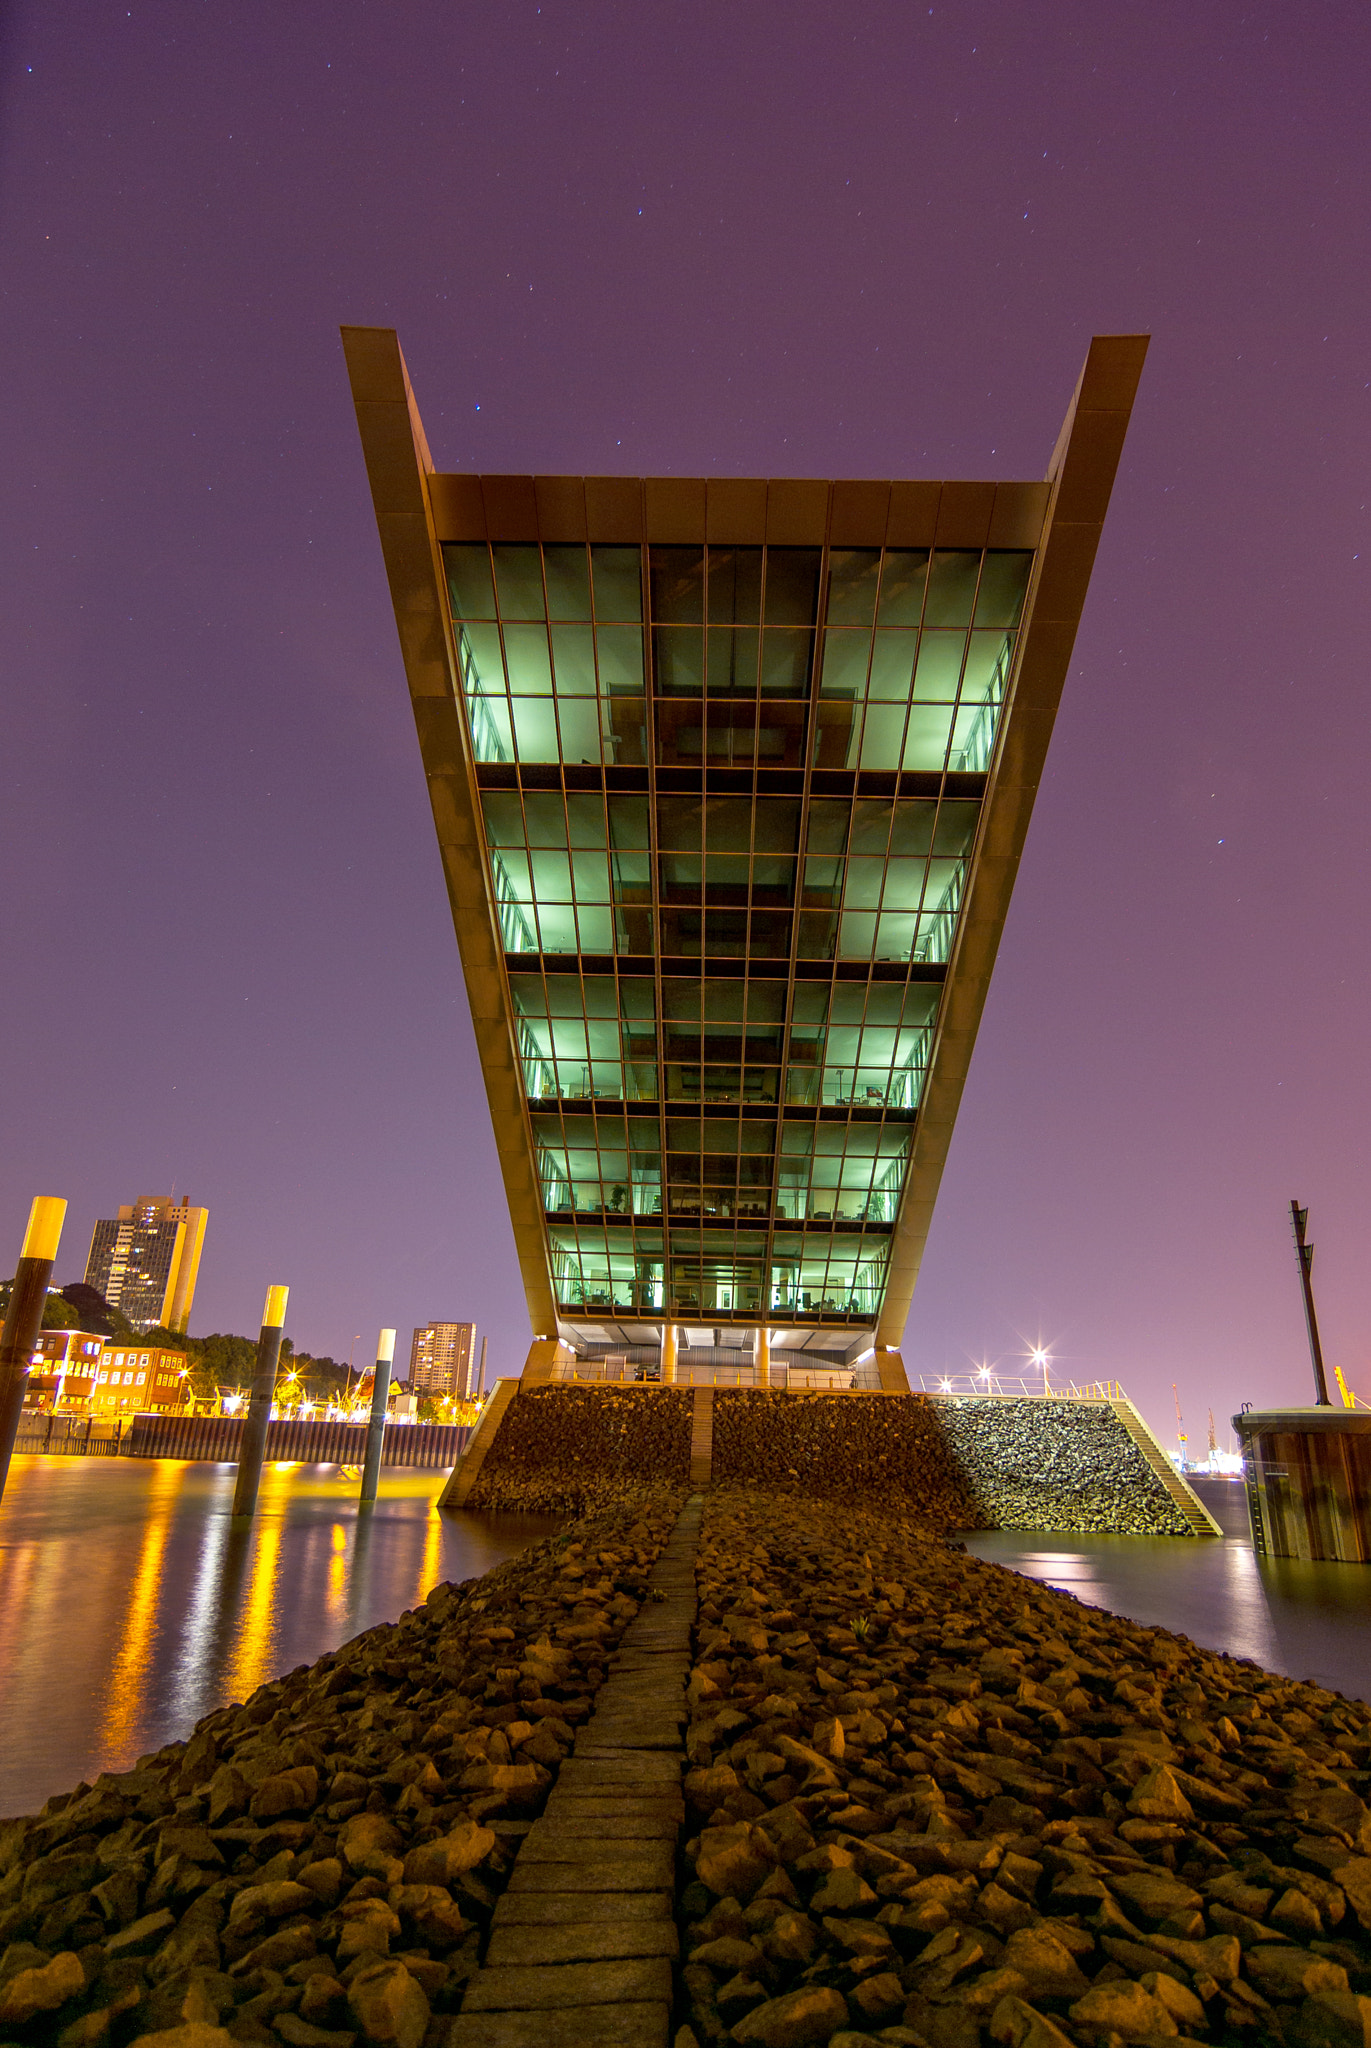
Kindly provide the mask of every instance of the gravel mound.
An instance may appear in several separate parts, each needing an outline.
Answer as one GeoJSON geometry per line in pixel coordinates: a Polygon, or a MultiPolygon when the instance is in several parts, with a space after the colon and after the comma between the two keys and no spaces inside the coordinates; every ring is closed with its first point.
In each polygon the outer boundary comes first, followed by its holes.
{"type": "Polygon", "coordinates": [[[989,1526],[947,1446],[937,1407],[923,1396],[864,1396],[720,1388],[713,1401],[713,1478],[716,1483],[749,1483],[844,1499],[868,1499],[873,1495],[898,1497],[903,1508],[914,1507],[929,1524],[948,1528],[989,1526]]]}
{"type": "Polygon", "coordinates": [[[692,1396],[689,1388],[584,1387],[567,1384],[521,1389],[507,1409],[467,1504],[470,1508],[579,1513],[622,1488],[655,1484],[684,1486],[689,1473],[692,1396]]]}
{"type": "Polygon", "coordinates": [[[1289,2048],[1364,2048],[1371,2034],[1371,1718],[1367,1707],[1109,1615],[974,1558],[889,1511],[722,1487],[708,1495],[699,1553],[700,1621],[690,1697],[680,2048],[886,2045],[897,2048],[1121,2048],[1134,2043],[1289,2044],[1289,2048]]]}
{"type": "Polygon", "coordinates": [[[934,1404],[938,1427],[951,1459],[977,1509],[977,1527],[1190,1536],[1187,1520],[1109,1406],[1035,1399],[997,1398],[980,1400],[943,1399],[934,1404]]]}

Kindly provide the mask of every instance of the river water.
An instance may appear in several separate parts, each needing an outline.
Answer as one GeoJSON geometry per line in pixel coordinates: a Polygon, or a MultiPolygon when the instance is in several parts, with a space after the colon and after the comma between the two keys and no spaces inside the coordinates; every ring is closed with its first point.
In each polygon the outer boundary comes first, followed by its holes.
{"type": "Polygon", "coordinates": [[[436,1511],[445,1473],[383,1471],[376,1509],[359,1518],[356,1479],[331,1466],[265,1466],[256,1519],[242,1532],[229,1519],[236,1467],[212,1463],[32,1456],[15,1458],[0,1513],[0,1816],[36,1810],[48,1797],[106,1769],[121,1769],[190,1729],[200,1716],[422,1601],[435,1582],[477,1576],[560,1525],[554,1518],[436,1511]]]}
{"type": "MultiPolygon", "coordinates": [[[[15,1459],[0,1514],[0,1815],[36,1810],[48,1796],[184,1736],[200,1716],[418,1603],[436,1581],[477,1576],[559,1525],[553,1518],[437,1512],[442,1472],[384,1472],[376,1510],[358,1519],[355,1478],[329,1466],[266,1466],[256,1521],[244,1532],[230,1525],[234,1467],[196,1462],[23,1457],[15,1459]]],[[[1226,1532],[1221,1542],[987,1531],[967,1538],[974,1553],[1069,1591],[1080,1599],[1360,1698],[1371,1698],[1371,1566],[1258,1561],[1250,1548],[1241,1486],[1201,1481],[1199,1489],[1226,1532]]]]}
{"type": "Polygon", "coordinates": [[[1178,1631],[1203,1646],[1250,1659],[1281,1674],[1318,1683],[1357,1699],[1371,1700],[1371,1565],[1256,1558],[1252,1549],[1242,1484],[1201,1478],[1191,1483],[1224,1531],[1223,1539],[1198,1540],[1007,1531],[979,1532],[965,1539],[973,1553],[1072,1593],[1078,1599],[1142,1623],[1178,1631]]]}

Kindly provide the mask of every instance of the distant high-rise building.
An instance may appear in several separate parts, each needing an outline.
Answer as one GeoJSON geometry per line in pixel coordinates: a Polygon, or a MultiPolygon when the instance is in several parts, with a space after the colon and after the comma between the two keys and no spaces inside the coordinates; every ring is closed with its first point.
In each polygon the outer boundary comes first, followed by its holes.
{"type": "Polygon", "coordinates": [[[472,1389],[475,1323],[434,1322],[413,1330],[410,1365],[410,1385],[415,1393],[466,1398],[472,1389]]]}
{"type": "Polygon", "coordinates": [[[132,1205],[121,1205],[115,1218],[96,1221],[84,1280],[138,1330],[159,1326],[184,1332],[192,1306],[208,1213],[207,1209],[168,1198],[141,1198],[132,1205]]]}

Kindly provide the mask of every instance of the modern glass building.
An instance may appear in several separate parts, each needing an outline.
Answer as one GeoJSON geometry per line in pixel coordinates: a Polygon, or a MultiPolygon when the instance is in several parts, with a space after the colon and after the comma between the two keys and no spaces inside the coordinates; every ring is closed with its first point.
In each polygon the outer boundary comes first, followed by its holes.
{"type": "Polygon", "coordinates": [[[860,1366],[859,1382],[903,1387],[900,1337],[1147,341],[1141,336],[1096,339],[1043,483],[485,477],[434,472],[394,333],[345,328],[344,342],[535,1337],[537,1367],[547,1369],[556,1337],[583,1359],[689,1361],[700,1372],[860,1366]]]}

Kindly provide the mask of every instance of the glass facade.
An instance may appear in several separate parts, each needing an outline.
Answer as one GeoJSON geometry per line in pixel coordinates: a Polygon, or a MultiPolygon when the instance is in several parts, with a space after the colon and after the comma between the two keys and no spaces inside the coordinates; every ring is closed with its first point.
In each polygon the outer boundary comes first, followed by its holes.
{"type": "Polygon", "coordinates": [[[881,1308],[888,1254],[1033,557],[1025,550],[480,545],[444,549],[459,664],[558,1305],[569,1320],[666,1315],[708,1321],[871,1324],[881,1308]]]}

